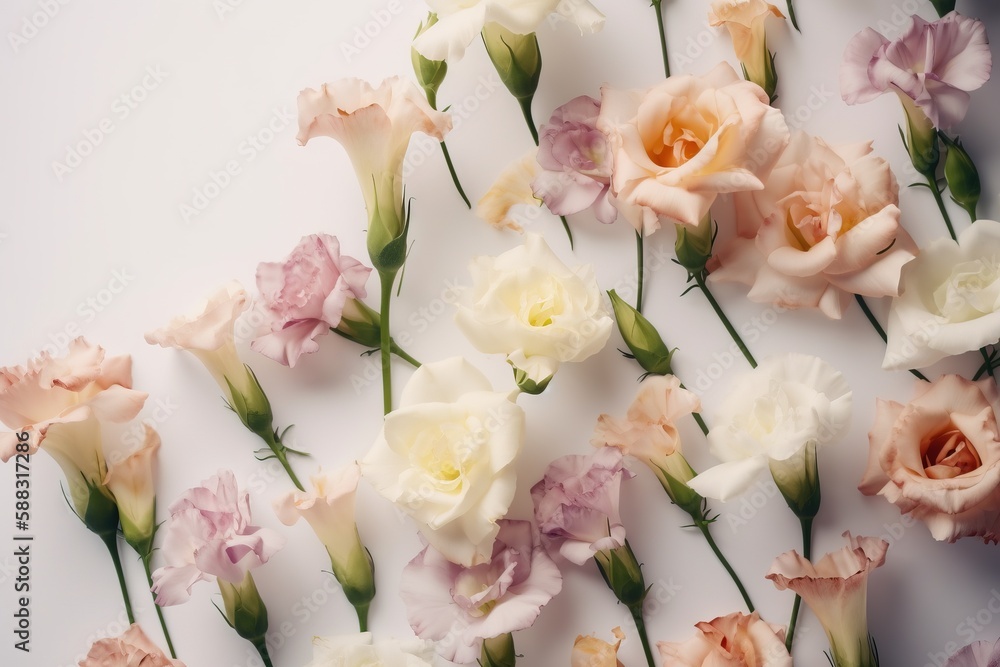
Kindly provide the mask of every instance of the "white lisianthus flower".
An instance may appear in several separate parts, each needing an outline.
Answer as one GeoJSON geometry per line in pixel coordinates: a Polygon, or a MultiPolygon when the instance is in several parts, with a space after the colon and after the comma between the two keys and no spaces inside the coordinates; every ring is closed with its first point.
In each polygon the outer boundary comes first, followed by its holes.
{"type": "Polygon", "coordinates": [[[960,354],[1000,340],[1000,223],[989,220],[978,220],[959,234],[958,243],[948,237],[936,241],[923,250],[919,256],[903,268],[901,282],[902,295],[893,300],[887,326],[888,342],[882,368],[895,370],[926,367],[949,356],[960,354]]]}
{"type": "Polygon", "coordinates": [[[398,409],[388,414],[375,444],[361,462],[362,474],[377,490],[415,520],[426,541],[452,562],[469,567],[490,560],[499,520],[506,514],[516,489],[516,474],[513,463],[524,441],[524,412],[505,395],[494,391],[488,379],[463,359],[458,357],[420,366],[404,388],[398,409]]]}
{"type": "Polygon", "coordinates": [[[509,362],[536,382],[546,381],[557,370],[559,363],[582,361],[601,350],[610,336],[614,322],[606,307],[592,267],[588,265],[571,270],[552,251],[541,236],[529,233],[524,244],[496,257],[477,257],[470,266],[473,284],[459,299],[456,323],[480,352],[507,354],[509,362]]]}
{"type": "Polygon", "coordinates": [[[771,468],[779,485],[787,488],[798,470],[784,470],[783,462],[797,469],[807,466],[806,451],[839,438],[849,425],[852,394],[843,376],[820,358],[799,353],[792,353],[764,360],[756,369],[737,380],[725,400],[708,438],[711,452],[723,462],[703,472],[687,483],[700,495],[725,501],[745,491],[760,473],[771,468]],[[784,474],[785,479],[778,479],[779,471],[784,474]]]}
{"type": "Polygon", "coordinates": [[[573,23],[583,32],[597,33],[603,26],[606,17],[588,0],[426,0],[431,10],[437,15],[438,21],[416,37],[413,42],[413,49],[429,60],[454,62],[462,58],[467,47],[477,38],[488,23],[495,23],[515,34],[526,35],[535,32],[551,14],[573,23]]]}
{"type": "Polygon", "coordinates": [[[431,667],[434,652],[432,642],[414,639],[408,641],[384,640],[374,643],[372,633],[367,632],[354,635],[331,637],[317,637],[313,638],[314,657],[307,667],[431,667]]]}

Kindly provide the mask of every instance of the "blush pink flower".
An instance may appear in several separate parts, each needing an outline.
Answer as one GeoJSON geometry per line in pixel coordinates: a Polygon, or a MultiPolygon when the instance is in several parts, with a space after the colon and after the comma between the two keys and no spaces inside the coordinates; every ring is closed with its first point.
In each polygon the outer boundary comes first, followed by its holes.
{"type": "Polygon", "coordinates": [[[610,198],[610,187],[612,171],[612,157],[607,137],[596,128],[602,102],[588,96],[580,96],[557,108],[547,123],[541,126],[537,159],[540,169],[531,184],[534,194],[543,200],[551,212],[557,215],[568,215],[591,209],[600,222],[608,224],[616,220],[618,212],[610,198]]]}
{"type": "MultiPolygon", "coordinates": [[[[54,458],[65,474],[73,504],[81,517],[86,517],[89,504],[98,498],[91,497],[94,492],[111,501],[114,494],[103,485],[108,472],[101,427],[124,423],[134,418],[143,407],[148,394],[132,389],[131,358],[127,355],[107,357],[103,348],[88,343],[82,337],[71,341],[65,357],[53,358],[46,352],[23,367],[19,366],[0,368],[0,421],[15,432],[0,433],[0,459],[6,462],[18,454],[19,433],[26,433],[29,455],[41,449],[54,458]]],[[[117,526],[117,512],[112,519],[117,526]]]]}
{"type": "Polygon", "coordinates": [[[251,348],[285,365],[293,367],[301,355],[317,351],[319,346],[315,338],[338,326],[347,301],[366,297],[365,284],[371,271],[358,260],[340,253],[340,245],[337,238],[326,234],[313,234],[303,238],[284,262],[263,262],[257,266],[257,284],[269,322],[270,332],[252,341],[251,348]]]}
{"type": "Polygon", "coordinates": [[[734,613],[706,622],[696,623],[698,635],[684,642],[658,642],[658,648],[665,667],[792,667],[792,658],[784,646],[785,628],[767,623],[761,619],[757,611],[749,615],[734,613]]]}
{"type": "Polygon", "coordinates": [[[557,552],[565,559],[581,566],[600,552],[614,550],[625,546],[625,528],[622,522],[619,509],[621,480],[633,477],[633,473],[624,469],[622,451],[613,447],[603,447],[590,455],[568,455],[555,460],[548,467],[543,478],[531,488],[536,520],[549,553],[557,552]]]}
{"type": "Polygon", "coordinates": [[[772,581],[779,590],[789,589],[800,596],[821,623],[829,640],[834,664],[866,666],[876,664],[871,656],[867,620],[867,596],[868,578],[872,571],[884,564],[888,543],[883,540],[871,537],[854,537],[848,532],[844,532],[848,545],[838,551],[827,554],[814,564],[794,551],[783,553],[775,559],[766,577],[772,581]]]}
{"type": "Polygon", "coordinates": [[[998,423],[1000,395],[992,378],[973,382],[956,375],[943,375],[932,383],[919,382],[916,398],[906,405],[884,400],[878,400],[875,423],[870,435],[869,465],[858,489],[867,495],[879,494],[897,506],[901,511],[925,522],[935,539],[953,542],[963,536],[978,536],[989,542],[997,542],[1000,537],[1000,427],[998,423]]]}
{"type": "Polygon", "coordinates": [[[646,90],[618,90],[604,86],[597,127],[608,136],[613,160],[611,191],[625,217],[641,232],[648,235],[660,227],[661,221],[698,226],[719,194],[763,189],[764,181],[788,142],[789,132],[781,112],[769,106],[767,94],[757,85],[743,80],[724,62],[703,76],[675,75],[646,90]]]}
{"type": "Polygon", "coordinates": [[[458,663],[473,663],[480,657],[483,640],[530,627],[546,604],[561,590],[562,578],[558,568],[539,543],[537,532],[528,521],[502,520],[490,561],[467,568],[453,563],[429,545],[404,568],[400,590],[411,626],[418,637],[435,641],[438,653],[447,660],[458,663]]]}
{"type": "Polygon", "coordinates": [[[212,581],[217,578],[238,587],[252,570],[267,562],[284,544],[284,538],[272,530],[253,525],[249,502],[249,493],[240,493],[234,473],[222,469],[218,474],[187,491],[169,509],[170,513],[161,547],[167,565],[154,571],[152,590],[156,595],[156,604],[163,606],[177,605],[188,600],[192,586],[199,581],[212,581]]]}
{"type": "Polygon", "coordinates": [[[712,271],[711,280],[740,282],[751,286],[748,297],[756,302],[777,304],[789,308],[816,308],[831,318],[838,319],[852,294],[874,297],[899,295],[902,266],[918,255],[916,245],[900,224],[897,182],[887,161],[871,153],[871,142],[834,146],[803,132],[796,132],[767,180],[765,189],[735,195],[737,235],[722,242],[716,258],[719,268],[712,271]]]}
{"type": "Polygon", "coordinates": [[[952,12],[938,20],[930,23],[914,15],[908,28],[898,39],[891,41],[871,28],[861,31],[848,43],[840,73],[841,96],[849,104],[866,103],[887,92],[895,92],[906,107],[912,104],[921,110],[936,128],[947,129],[962,121],[966,114],[970,100],[969,92],[977,90],[991,77],[992,59],[985,27],[980,21],[952,12]]]}
{"type": "Polygon", "coordinates": [[[995,642],[985,641],[978,641],[965,646],[951,657],[944,667],[1000,667],[1000,641],[995,642]]]}
{"type": "Polygon", "coordinates": [[[79,663],[79,667],[185,667],[183,662],[171,659],[149,639],[138,624],[132,624],[123,634],[117,637],[100,639],[92,645],[86,657],[79,663]]]}

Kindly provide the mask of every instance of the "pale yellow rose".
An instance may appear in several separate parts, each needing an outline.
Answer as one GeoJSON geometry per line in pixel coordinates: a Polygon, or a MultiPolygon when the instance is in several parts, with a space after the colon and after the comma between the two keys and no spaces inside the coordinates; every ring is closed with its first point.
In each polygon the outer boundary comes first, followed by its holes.
{"type": "Polygon", "coordinates": [[[617,641],[610,643],[604,641],[594,636],[587,636],[581,635],[577,637],[574,643],[571,659],[571,667],[625,667],[617,658],[617,652],[625,636],[620,626],[611,630],[617,641]]]}

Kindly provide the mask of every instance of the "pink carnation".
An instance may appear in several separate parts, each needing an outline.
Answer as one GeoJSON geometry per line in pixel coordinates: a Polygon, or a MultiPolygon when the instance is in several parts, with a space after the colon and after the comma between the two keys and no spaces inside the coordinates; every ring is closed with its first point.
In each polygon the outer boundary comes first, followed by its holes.
{"type": "Polygon", "coordinates": [[[348,299],[359,299],[366,296],[365,284],[371,269],[352,257],[341,255],[338,238],[325,234],[314,234],[303,238],[283,263],[265,262],[259,264],[257,271],[257,284],[269,320],[270,332],[254,340],[250,348],[292,368],[302,354],[316,352],[319,346],[315,339],[340,323],[343,310],[348,299]]]}
{"type": "Polygon", "coordinates": [[[167,565],[154,571],[152,590],[156,595],[156,603],[162,606],[176,605],[188,601],[192,586],[199,581],[213,581],[217,577],[235,585],[241,584],[248,572],[267,562],[284,545],[284,539],[274,531],[251,524],[249,493],[240,493],[233,471],[221,470],[218,474],[187,491],[170,508],[170,517],[166,525],[162,549],[167,565]]]}

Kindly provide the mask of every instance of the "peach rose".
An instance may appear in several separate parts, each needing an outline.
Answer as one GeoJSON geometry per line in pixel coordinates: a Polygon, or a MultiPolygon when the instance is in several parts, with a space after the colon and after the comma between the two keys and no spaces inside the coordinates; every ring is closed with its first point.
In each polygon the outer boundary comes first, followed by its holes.
{"type": "Polygon", "coordinates": [[[878,400],[875,425],[870,433],[869,465],[858,489],[867,495],[881,494],[901,511],[925,522],[934,538],[951,542],[966,536],[979,536],[988,542],[998,542],[1000,531],[1000,432],[997,415],[1000,408],[1000,393],[992,379],[973,382],[956,375],[944,375],[931,384],[918,383],[918,396],[906,406],[887,400],[878,400]]]}
{"type": "Polygon", "coordinates": [[[815,307],[831,318],[839,319],[851,294],[875,297],[899,295],[902,266],[917,256],[917,248],[908,233],[901,227],[898,203],[898,185],[887,161],[871,153],[871,141],[833,147],[805,132],[796,132],[760,192],[736,194],[737,236],[722,245],[716,258],[720,267],[711,273],[712,280],[740,282],[752,286],[748,296],[752,301],[778,304],[788,308],[815,307]]]}
{"type": "Polygon", "coordinates": [[[710,621],[697,623],[698,635],[684,642],[658,642],[658,648],[664,667],[715,667],[724,665],[728,667],[792,667],[792,659],[784,645],[785,631],[783,627],[772,625],[762,620],[758,612],[748,615],[733,613],[710,621]]]}
{"type": "Polygon", "coordinates": [[[608,136],[614,162],[611,190],[621,205],[621,212],[639,230],[648,234],[659,228],[661,220],[695,226],[704,218],[718,194],[763,189],[766,178],[788,141],[790,134],[780,111],[769,106],[767,96],[758,85],[742,80],[730,65],[722,63],[703,76],[673,76],[650,88],[638,90],[619,90],[602,87],[602,106],[596,127],[608,136]]]}
{"type": "Polygon", "coordinates": [[[79,663],[79,667],[186,667],[181,661],[168,658],[145,634],[138,624],[133,624],[119,637],[101,639],[94,643],[85,659],[79,663]]]}

